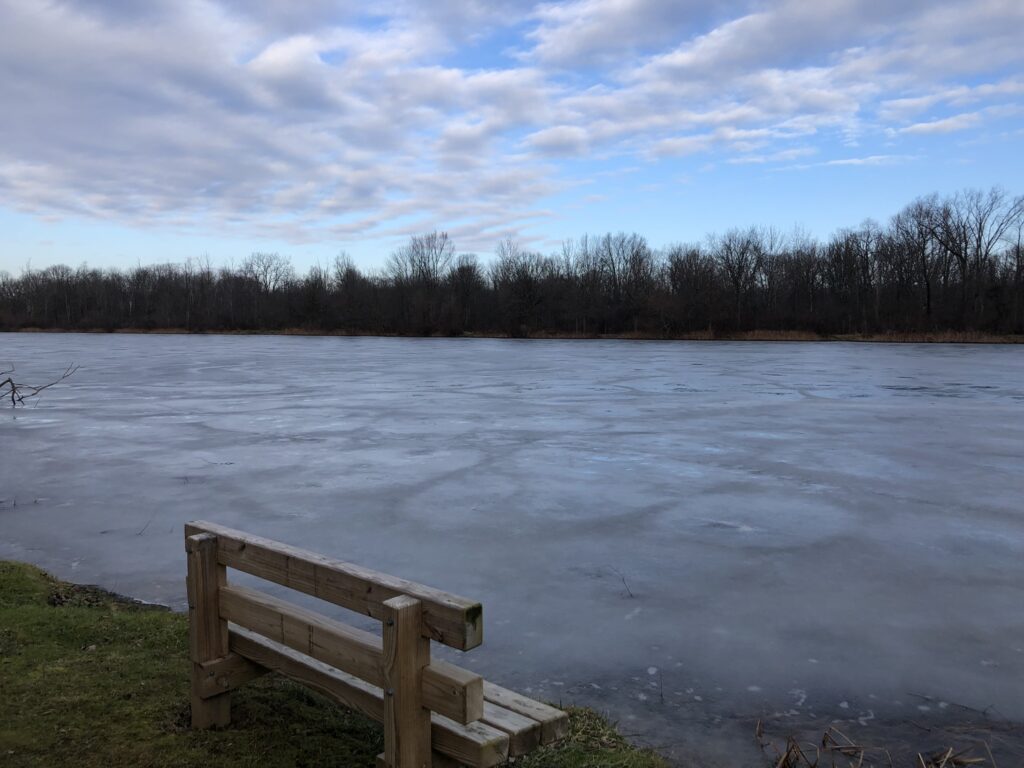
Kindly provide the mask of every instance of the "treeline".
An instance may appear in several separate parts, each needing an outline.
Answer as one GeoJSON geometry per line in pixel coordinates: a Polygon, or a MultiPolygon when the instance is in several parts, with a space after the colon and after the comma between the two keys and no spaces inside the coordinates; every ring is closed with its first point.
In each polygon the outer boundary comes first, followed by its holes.
{"type": "Polygon", "coordinates": [[[489,263],[457,251],[446,233],[414,237],[391,256],[381,272],[364,273],[342,254],[329,267],[315,266],[303,275],[297,274],[286,257],[265,253],[253,253],[236,268],[214,268],[208,260],[111,270],[55,266],[14,276],[0,272],[0,328],[248,330],[296,329],[414,335],[507,334],[638,334],[665,336],[697,332],[728,333],[755,329],[838,334],[890,332],[972,331],[1024,334],[1024,199],[995,189],[919,198],[882,226],[870,221],[837,232],[826,241],[764,227],[731,230],[700,242],[654,249],[641,234],[611,234],[566,241],[558,253],[545,255],[525,250],[512,240],[501,243],[489,263]]]}

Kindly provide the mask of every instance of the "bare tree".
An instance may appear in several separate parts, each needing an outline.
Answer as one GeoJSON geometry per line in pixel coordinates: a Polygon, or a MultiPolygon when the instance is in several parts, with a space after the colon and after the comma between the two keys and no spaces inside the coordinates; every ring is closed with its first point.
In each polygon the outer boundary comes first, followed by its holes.
{"type": "Polygon", "coordinates": [[[893,219],[891,226],[894,236],[898,239],[897,250],[911,257],[915,264],[917,278],[924,289],[925,320],[928,325],[932,323],[933,309],[933,287],[936,275],[937,257],[936,252],[938,243],[933,234],[932,223],[936,218],[936,211],[940,206],[936,194],[929,197],[919,198],[899,212],[893,219]]]}
{"type": "Polygon", "coordinates": [[[710,248],[727,277],[732,289],[734,298],[736,328],[741,329],[744,298],[754,285],[761,266],[763,251],[759,244],[759,234],[756,228],[752,227],[747,230],[731,229],[722,236],[710,238],[710,248]]]}
{"type": "Polygon", "coordinates": [[[262,327],[266,321],[263,310],[266,303],[264,297],[272,295],[294,280],[294,272],[289,259],[276,253],[254,252],[242,262],[241,276],[255,284],[256,290],[250,291],[254,327],[262,327]]]}
{"type": "Polygon", "coordinates": [[[285,282],[294,278],[294,271],[288,257],[283,257],[276,253],[254,252],[243,261],[241,269],[242,274],[254,280],[264,293],[271,293],[279,289],[285,282]]]}
{"type": "Polygon", "coordinates": [[[1024,216],[1017,224],[1015,236],[1011,242],[1011,248],[1007,259],[1013,298],[1012,322],[1015,330],[1020,331],[1024,326],[1024,317],[1021,316],[1024,309],[1024,216]]]}
{"type": "Polygon", "coordinates": [[[487,287],[483,271],[476,256],[472,254],[461,254],[457,258],[454,265],[449,272],[448,281],[453,294],[452,299],[453,329],[463,332],[471,328],[475,312],[487,287]]]}
{"type": "Polygon", "coordinates": [[[934,211],[930,227],[932,234],[956,262],[959,272],[960,296],[960,319],[963,324],[969,323],[968,311],[972,310],[974,323],[980,320],[984,310],[981,282],[999,244],[1004,243],[1024,217],[1024,197],[1011,198],[1002,188],[994,187],[986,193],[976,189],[962,190],[934,211]],[[972,295],[970,307],[967,294],[972,295]]]}
{"type": "Polygon", "coordinates": [[[523,251],[517,242],[510,237],[499,244],[490,272],[491,282],[500,310],[502,327],[511,336],[527,336],[531,325],[537,321],[542,300],[541,284],[548,267],[542,254],[523,251]]]}
{"type": "Polygon", "coordinates": [[[674,326],[677,330],[688,331],[708,329],[713,325],[713,307],[718,301],[718,275],[715,262],[699,244],[682,244],[671,246],[666,253],[662,279],[668,292],[674,326]]]}
{"type": "Polygon", "coordinates": [[[343,289],[347,285],[354,283],[358,277],[358,271],[350,255],[346,251],[341,251],[335,257],[332,266],[332,274],[333,285],[335,289],[343,289]]]}
{"type": "Polygon", "coordinates": [[[421,286],[435,286],[439,284],[451,266],[455,251],[454,245],[446,232],[435,232],[424,235],[413,236],[408,244],[392,253],[387,264],[387,273],[394,279],[417,284],[421,286]]]}

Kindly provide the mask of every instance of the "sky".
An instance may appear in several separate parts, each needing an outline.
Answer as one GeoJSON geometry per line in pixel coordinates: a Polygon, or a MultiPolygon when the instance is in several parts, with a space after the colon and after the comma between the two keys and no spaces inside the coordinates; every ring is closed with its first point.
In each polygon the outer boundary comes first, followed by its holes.
{"type": "Polygon", "coordinates": [[[0,0],[0,269],[14,273],[55,264],[125,267],[208,256],[216,265],[237,263],[254,250],[287,254],[299,270],[345,251],[362,267],[373,270],[414,233],[447,230],[460,251],[489,256],[506,236],[545,253],[584,233],[640,232],[655,246],[699,240],[710,232],[754,224],[795,227],[820,237],[870,217],[882,222],[918,195],[997,185],[1015,194],[1024,193],[1024,3],[1019,0],[737,0],[399,1],[191,0],[0,0]]]}

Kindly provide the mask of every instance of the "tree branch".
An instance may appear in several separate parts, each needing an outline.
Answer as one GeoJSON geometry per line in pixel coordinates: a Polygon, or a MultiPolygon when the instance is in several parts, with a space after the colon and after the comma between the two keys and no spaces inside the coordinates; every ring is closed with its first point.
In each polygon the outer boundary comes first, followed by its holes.
{"type": "Polygon", "coordinates": [[[75,364],[70,364],[59,378],[42,385],[32,385],[16,382],[13,377],[15,370],[14,366],[0,371],[0,376],[6,377],[0,383],[0,399],[9,399],[12,407],[24,406],[26,400],[39,396],[42,392],[72,376],[80,367],[75,364]]]}

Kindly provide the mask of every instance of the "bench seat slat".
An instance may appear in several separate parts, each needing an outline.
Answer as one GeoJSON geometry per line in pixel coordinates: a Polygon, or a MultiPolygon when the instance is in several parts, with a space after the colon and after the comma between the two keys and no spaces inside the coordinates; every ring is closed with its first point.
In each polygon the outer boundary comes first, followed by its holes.
{"type": "MultiPolygon", "coordinates": [[[[285,675],[317,690],[345,706],[379,722],[384,718],[383,690],[319,661],[239,627],[230,627],[229,643],[232,650],[271,670],[285,675]]],[[[509,735],[480,721],[463,725],[436,713],[431,714],[431,737],[433,749],[460,763],[479,768],[493,768],[507,760],[509,753],[509,735]]]]}
{"type": "Polygon", "coordinates": [[[509,754],[513,757],[528,754],[540,746],[542,733],[542,724],[537,721],[496,704],[485,700],[482,722],[508,734],[509,738],[509,754]]]}
{"type": "Polygon", "coordinates": [[[541,724],[541,744],[549,744],[564,738],[568,731],[568,713],[534,700],[485,680],[483,684],[485,707],[488,702],[499,705],[513,712],[537,721],[541,724]]]}

